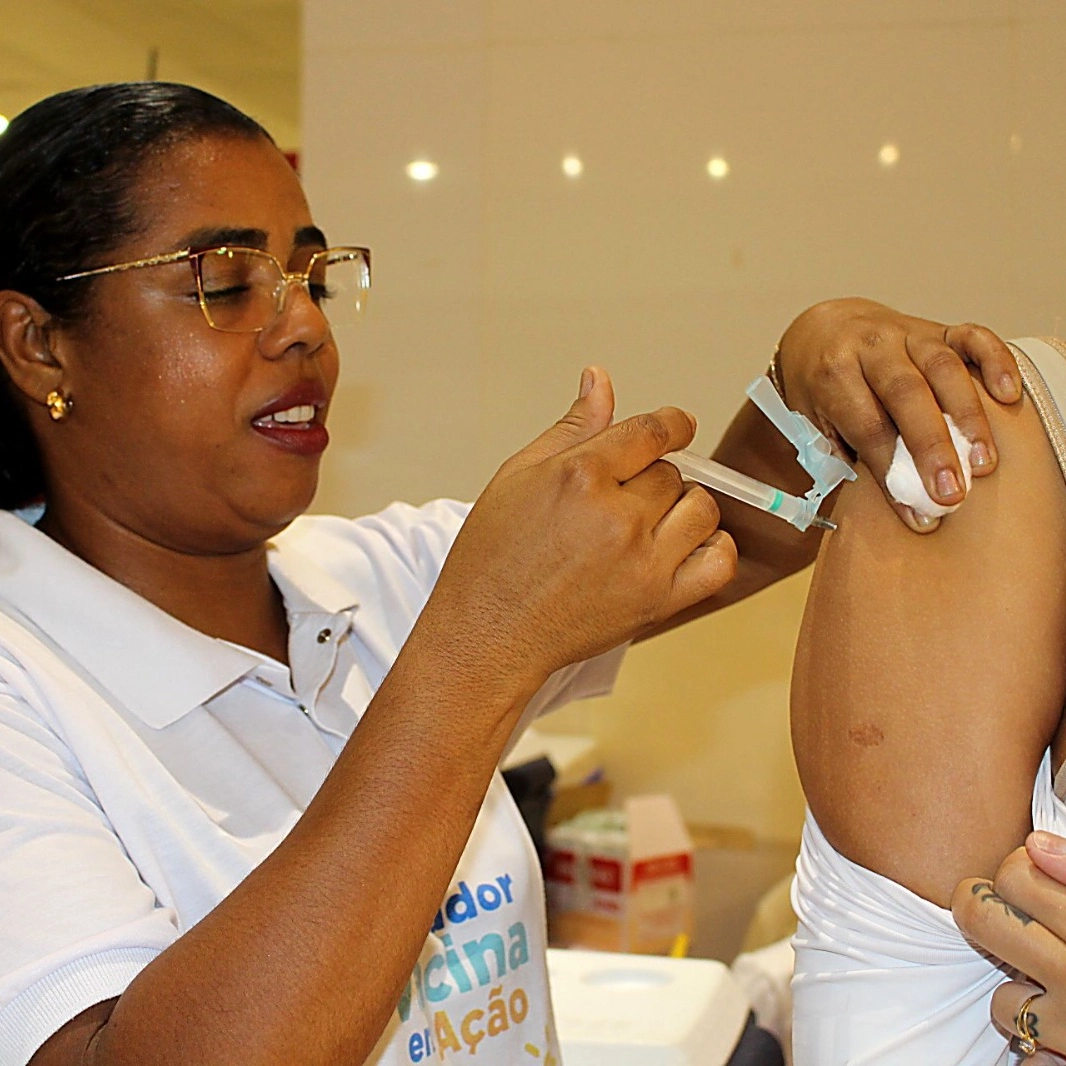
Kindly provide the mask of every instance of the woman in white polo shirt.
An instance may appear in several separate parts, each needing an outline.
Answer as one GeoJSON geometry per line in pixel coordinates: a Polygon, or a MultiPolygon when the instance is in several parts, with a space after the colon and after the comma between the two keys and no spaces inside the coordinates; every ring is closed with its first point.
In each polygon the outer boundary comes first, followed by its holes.
{"type": "MultiPolygon", "coordinates": [[[[522,717],[610,685],[620,644],[753,591],[809,562],[818,542],[741,506],[722,505],[731,540],[710,497],[655,460],[692,440],[694,421],[673,407],[614,424],[611,386],[603,370],[585,371],[578,398],[562,420],[502,466],[476,505],[395,506],[363,521],[300,516],[312,500],[338,363],[329,323],[357,306],[369,282],[369,252],[328,245],[312,219],[296,177],[263,129],[221,101],[187,87],[155,83],[94,87],[49,98],[15,119],[0,140],[0,396],[0,908],[0,1064],[288,1064],[558,1061],[546,984],[541,886],[533,848],[494,767],[522,717]]],[[[795,335],[793,395],[883,469],[892,432],[862,376],[887,396],[904,396],[896,421],[927,428],[922,463],[931,487],[948,501],[961,498],[955,461],[928,388],[907,398],[894,385],[921,375],[902,350],[904,340],[973,437],[992,443],[965,370],[940,358],[953,348],[981,363],[996,388],[1010,361],[990,334],[904,319],[872,306],[858,316],[825,309],[795,335]],[[871,320],[897,340],[883,354],[869,338],[871,320]]],[[[721,458],[779,483],[793,473],[790,454],[748,409],[723,439],[721,458]]]]}

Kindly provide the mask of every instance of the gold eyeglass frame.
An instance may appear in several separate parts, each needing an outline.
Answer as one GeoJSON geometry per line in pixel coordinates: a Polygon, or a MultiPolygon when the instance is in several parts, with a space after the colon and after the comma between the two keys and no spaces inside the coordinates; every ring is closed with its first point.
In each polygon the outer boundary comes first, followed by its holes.
{"type": "Polygon", "coordinates": [[[197,250],[190,248],[127,262],[99,267],[73,273],[56,278],[55,282],[70,281],[148,267],[188,261],[192,266],[197,287],[198,303],[209,327],[220,332],[235,333],[258,333],[269,327],[270,322],[255,329],[227,329],[219,326],[212,320],[203,289],[201,261],[207,255],[223,255],[235,252],[248,253],[273,261],[280,279],[275,295],[276,300],[275,317],[281,313],[288,288],[291,284],[300,284],[313,300],[310,284],[310,278],[316,263],[324,257],[341,255],[349,261],[360,260],[365,266],[365,286],[363,291],[368,291],[371,285],[371,253],[369,248],[360,246],[340,246],[323,249],[314,253],[304,271],[287,271],[277,257],[262,249],[230,245],[197,250]]]}

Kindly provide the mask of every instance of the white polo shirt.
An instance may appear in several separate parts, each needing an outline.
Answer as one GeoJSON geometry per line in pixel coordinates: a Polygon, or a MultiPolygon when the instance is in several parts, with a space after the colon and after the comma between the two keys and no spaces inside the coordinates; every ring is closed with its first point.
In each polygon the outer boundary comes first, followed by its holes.
{"type": "MultiPolygon", "coordinates": [[[[469,507],[439,500],[420,509],[398,504],[375,516],[357,520],[306,515],[278,537],[269,552],[270,571],[284,598],[290,627],[290,668],[191,629],[85,563],[12,514],[0,512],[0,1066],[23,1065],[56,1028],[93,1004],[120,994],[141,969],[216,905],[282,840],[311,800],[397,654],[427,598],[469,507]]],[[[547,986],[542,886],[534,848],[498,772],[411,979],[371,1062],[382,1064],[464,1061],[473,1052],[487,1064],[558,1059],[547,986]]],[[[555,675],[531,706],[525,719],[572,698],[601,694],[610,687],[621,655],[617,652],[555,675]]]]}

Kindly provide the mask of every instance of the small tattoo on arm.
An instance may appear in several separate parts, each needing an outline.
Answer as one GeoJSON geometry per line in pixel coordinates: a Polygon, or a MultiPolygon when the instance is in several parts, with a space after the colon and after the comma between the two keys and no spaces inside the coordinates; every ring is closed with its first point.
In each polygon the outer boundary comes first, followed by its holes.
{"type": "Polygon", "coordinates": [[[1008,916],[1015,918],[1024,925],[1032,924],[1033,920],[1030,916],[1009,902],[996,892],[990,883],[982,882],[972,886],[971,890],[973,895],[978,898],[980,902],[992,904],[1000,906],[1008,916]]]}

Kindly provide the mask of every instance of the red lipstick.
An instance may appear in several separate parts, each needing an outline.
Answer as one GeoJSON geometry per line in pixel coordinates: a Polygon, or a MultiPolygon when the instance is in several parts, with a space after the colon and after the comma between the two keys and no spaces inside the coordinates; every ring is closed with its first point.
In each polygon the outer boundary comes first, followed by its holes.
{"type": "Polygon", "coordinates": [[[251,418],[251,427],[260,436],[272,444],[294,454],[309,456],[319,456],[328,445],[329,436],[323,421],[328,396],[324,384],[316,381],[301,381],[261,407],[251,418]]]}

